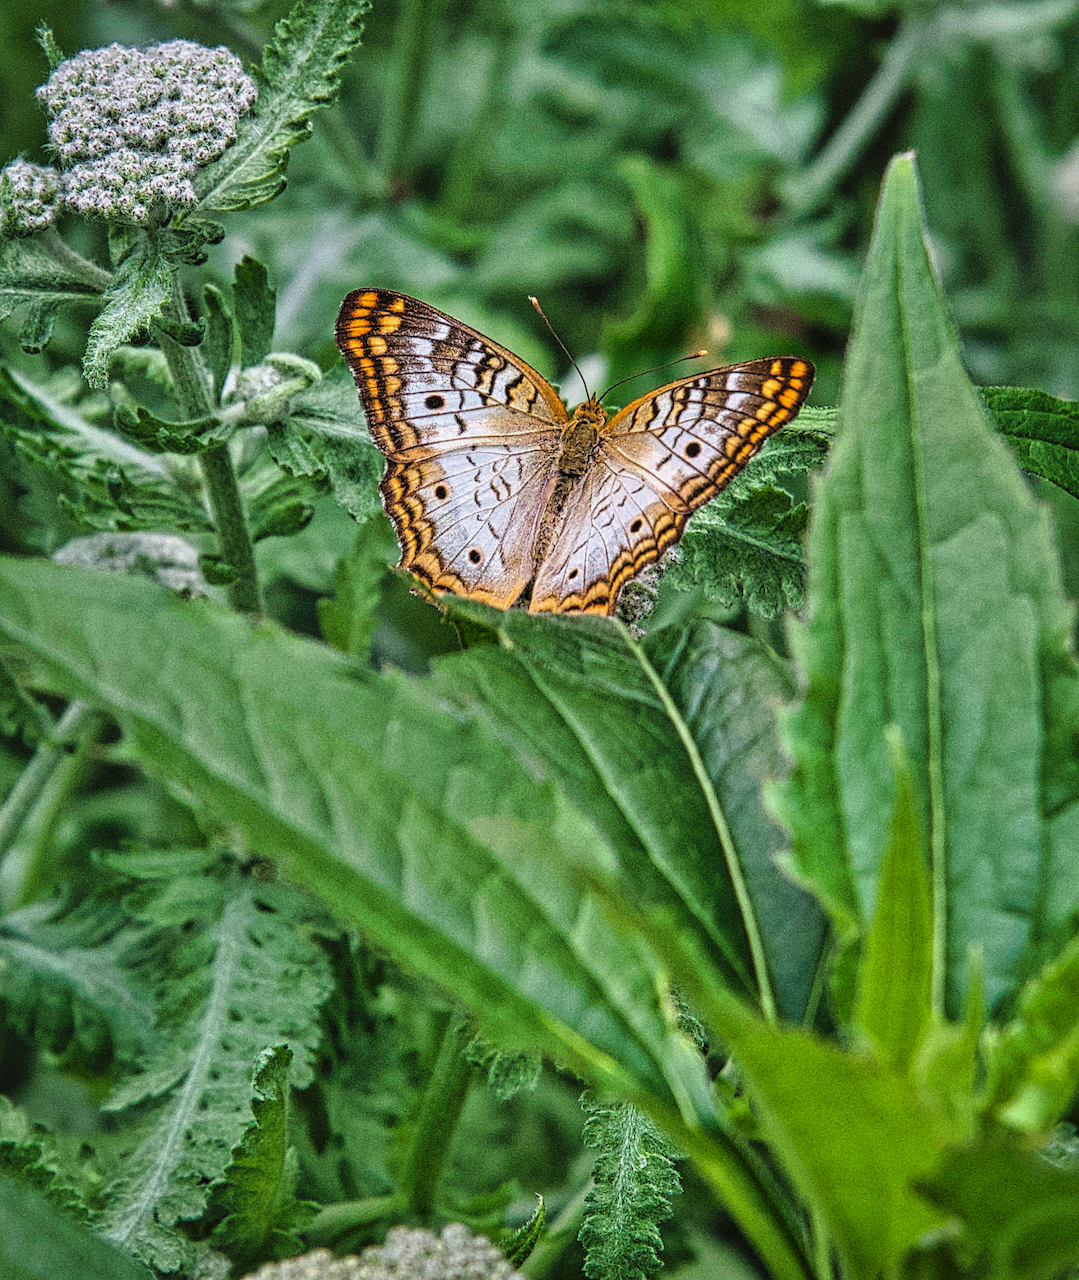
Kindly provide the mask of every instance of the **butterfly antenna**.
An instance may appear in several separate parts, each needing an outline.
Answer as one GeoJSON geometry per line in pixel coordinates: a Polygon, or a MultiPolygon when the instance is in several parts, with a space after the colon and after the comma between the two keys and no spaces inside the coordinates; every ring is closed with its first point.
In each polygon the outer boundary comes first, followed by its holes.
{"type": "Polygon", "coordinates": [[[620,380],[607,389],[600,398],[600,402],[604,401],[610,392],[627,382],[682,362],[700,358],[708,354],[707,350],[702,349],[687,355],[643,371],[620,380]]]}
{"type": "Polygon", "coordinates": [[[557,342],[567,356],[575,370],[581,378],[586,392],[586,398],[591,401],[592,397],[583,374],[574,358],[555,330],[546,316],[536,296],[528,295],[528,299],[539,314],[557,342]]]}

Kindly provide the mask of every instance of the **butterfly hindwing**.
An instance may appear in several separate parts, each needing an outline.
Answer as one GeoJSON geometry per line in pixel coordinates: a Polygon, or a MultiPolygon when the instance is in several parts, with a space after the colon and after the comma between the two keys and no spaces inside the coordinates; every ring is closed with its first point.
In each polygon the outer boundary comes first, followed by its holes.
{"type": "Polygon", "coordinates": [[[566,504],[534,583],[531,609],[541,611],[612,613],[622,586],[680,538],[691,513],[717,495],[761,447],[770,434],[795,416],[808,394],[814,376],[811,364],[793,356],[752,361],[674,382],[635,401],[614,415],[603,429],[596,457],[585,478],[566,504]]]}
{"type": "Polygon", "coordinates": [[[566,410],[557,394],[537,372],[500,345],[419,300],[385,290],[359,289],[346,296],[338,317],[336,339],[353,372],[372,436],[389,460],[380,490],[402,546],[402,564],[435,591],[451,591],[506,608],[515,600],[532,577],[532,545],[553,474],[566,410]]]}

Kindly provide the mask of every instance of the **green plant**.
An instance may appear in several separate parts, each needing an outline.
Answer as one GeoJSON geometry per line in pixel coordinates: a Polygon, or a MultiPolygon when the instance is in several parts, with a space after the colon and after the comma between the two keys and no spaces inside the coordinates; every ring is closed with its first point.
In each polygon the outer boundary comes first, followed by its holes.
{"type": "MultiPolygon", "coordinates": [[[[290,308],[255,257],[239,254],[230,289],[210,278],[219,212],[255,229],[314,110],[332,102],[344,58],[358,42],[359,3],[301,0],[264,52],[253,106],[234,63],[219,57],[249,108],[222,149],[153,200],[111,201],[107,218],[78,223],[81,186],[7,167],[0,290],[26,349],[53,341],[51,366],[9,350],[0,378],[0,423],[21,551],[66,551],[0,559],[0,717],[10,789],[0,811],[0,1015],[5,1042],[0,1119],[0,1264],[41,1277],[60,1263],[93,1275],[237,1273],[328,1245],[341,1252],[409,1239],[437,1252],[429,1227],[486,1234],[527,1277],[575,1273],[574,1238],[594,1280],[644,1280],[662,1262],[746,1267],[741,1246],[776,1280],[875,1280],[879,1275],[1053,1277],[1079,1263],[1074,1145],[1065,1124],[1079,1080],[1075,1035],[1079,691],[1052,520],[1018,469],[1077,497],[1075,405],[1023,388],[973,388],[930,261],[913,158],[899,155],[886,175],[853,322],[838,409],[808,409],[698,521],[639,621],[537,617],[445,597],[441,612],[412,596],[387,566],[396,554],[375,496],[379,461],[346,376],[275,344],[275,321],[290,308]],[[796,605],[791,661],[766,645],[767,618],[796,605]],[[98,307],[87,333],[67,329],[66,305],[98,307]],[[737,1230],[700,1243],[720,1204],[737,1230]]],[[[592,228],[563,256],[546,220],[567,196],[558,186],[493,230],[475,223],[484,151],[519,135],[506,85],[491,76],[455,149],[437,209],[396,208],[379,227],[423,221],[425,243],[453,244],[493,298],[513,235],[553,281],[569,279],[591,234],[621,244],[617,217],[596,203],[574,213],[592,228]]],[[[619,171],[651,226],[641,310],[606,335],[610,365],[679,341],[669,304],[691,288],[680,247],[699,232],[687,171],[627,153],[619,171]]],[[[420,3],[402,6],[372,187],[405,181],[430,143],[417,107],[437,53],[416,43],[420,3]]],[[[680,116],[651,80],[595,107],[614,129],[650,91],[727,187],[757,184],[757,153],[715,144],[722,114],[680,116]]],[[[679,37],[627,21],[608,65],[583,21],[531,50],[538,63],[621,68],[679,37]]],[[[129,76],[172,56],[204,76],[205,55],[163,44],[109,62],[129,76]]]]}

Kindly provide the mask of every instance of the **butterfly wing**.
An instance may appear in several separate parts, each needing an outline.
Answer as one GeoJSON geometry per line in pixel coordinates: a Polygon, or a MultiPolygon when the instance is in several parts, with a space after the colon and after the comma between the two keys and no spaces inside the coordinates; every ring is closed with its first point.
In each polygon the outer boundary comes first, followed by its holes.
{"type": "Polygon", "coordinates": [[[442,312],[414,298],[384,290],[357,289],[344,299],[336,326],[337,343],[353,372],[373,438],[389,461],[380,489],[402,546],[402,564],[435,591],[450,591],[505,608],[514,602],[532,576],[532,548],[553,479],[565,409],[556,392],[541,375],[503,347],[442,312]]]}
{"type": "Polygon", "coordinates": [[[565,504],[534,583],[530,608],[535,611],[612,613],[623,585],[681,538],[689,515],[720,492],[762,446],[767,437],[797,414],[812,385],[813,367],[798,357],[777,357],[748,362],[674,382],[629,404],[606,423],[592,466],[565,504]]]}

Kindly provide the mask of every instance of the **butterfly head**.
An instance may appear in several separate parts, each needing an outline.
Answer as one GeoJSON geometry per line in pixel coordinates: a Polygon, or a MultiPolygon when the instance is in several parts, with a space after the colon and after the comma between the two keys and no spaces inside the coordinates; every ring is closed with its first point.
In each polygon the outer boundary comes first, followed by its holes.
{"type": "Polygon", "coordinates": [[[578,405],[562,430],[561,448],[558,463],[558,470],[565,475],[584,475],[601,430],[607,419],[607,413],[593,396],[586,401],[578,405]]]}

